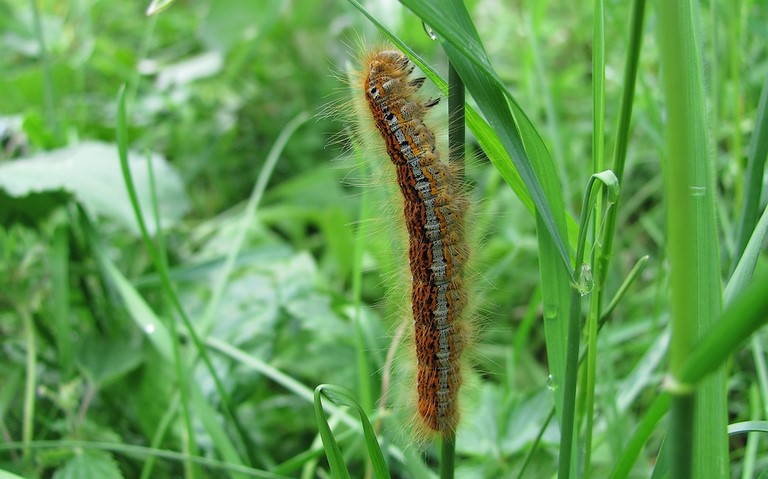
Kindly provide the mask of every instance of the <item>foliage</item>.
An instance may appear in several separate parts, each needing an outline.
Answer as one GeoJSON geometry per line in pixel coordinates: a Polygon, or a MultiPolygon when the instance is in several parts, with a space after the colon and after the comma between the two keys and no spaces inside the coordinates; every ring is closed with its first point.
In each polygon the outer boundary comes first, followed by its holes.
{"type": "Polygon", "coordinates": [[[665,137],[675,120],[673,86],[667,85],[669,25],[660,25],[658,6],[642,2],[491,1],[441,2],[251,2],[233,0],[156,3],[157,13],[145,16],[150,2],[14,0],[0,4],[0,141],[0,333],[3,337],[0,364],[0,477],[317,477],[343,469],[358,478],[387,466],[392,477],[431,477],[438,446],[412,447],[396,391],[400,299],[388,289],[401,281],[403,266],[390,253],[394,218],[382,217],[381,192],[352,149],[333,141],[348,134],[343,123],[316,114],[350,95],[341,78],[358,42],[374,43],[388,31],[441,89],[448,57],[468,88],[471,160],[466,171],[477,205],[473,224],[482,334],[475,348],[476,365],[455,447],[456,477],[553,477],[561,464],[560,477],[661,477],[682,459],[659,451],[676,438],[667,410],[717,368],[726,376],[730,477],[756,477],[767,470],[764,420],[768,417],[768,369],[765,365],[766,227],[764,175],[768,86],[768,8],[753,0],[694,2],[697,23],[689,26],[703,54],[703,65],[679,64],[686,74],[702,75],[698,117],[682,123],[711,137],[696,146],[713,160],[706,191],[714,211],[672,212],[676,172],[665,137]],[[690,299],[682,308],[720,323],[699,325],[692,342],[676,352],[669,370],[670,326],[680,314],[679,280],[670,274],[686,255],[710,267],[695,280],[727,286],[690,299]],[[665,218],[711,218],[707,246],[692,231],[673,240],[665,218]],[[331,468],[322,449],[331,431],[337,445],[331,468]],[[322,383],[323,405],[313,404],[313,390],[322,383]],[[322,442],[315,418],[325,413],[322,442]],[[440,40],[425,35],[422,18],[440,40]]]}

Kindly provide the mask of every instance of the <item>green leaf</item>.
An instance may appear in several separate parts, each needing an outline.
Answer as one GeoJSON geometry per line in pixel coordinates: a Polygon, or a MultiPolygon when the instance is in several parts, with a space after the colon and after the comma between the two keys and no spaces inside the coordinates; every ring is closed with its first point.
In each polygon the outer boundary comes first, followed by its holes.
{"type": "Polygon", "coordinates": [[[143,355],[138,353],[135,345],[123,339],[106,339],[101,336],[86,338],[81,342],[78,360],[79,365],[90,380],[100,387],[104,386],[122,377],[137,367],[143,360],[143,355]]]}
{"type": "Polygon", "coordinates": [[[0,470],[0,479],[25,479],[25,478],[4,470],[0,470]]]}
{"type": "Polygon", "coordinates": [[[730,355],[759,328],[768,322],[768,271],[765,270],[755,277],[750,286],[740,295],[735,298],[723,313],[721,317],[706,333],[688,357],[681,370],[678,380],[684,384],[693,384],[699,381],[706,375],[718,369],[730,355]]]}
{"type": "MultiPolygon", "coordinates": [[[[18,196],[10,195],[0,187],[0,224],[7,228],[14,224],[20,224],[31,228],[35,228],[48,218],[53,211],[67,204],[73,196],[69,193],[60,189],[41,192],[31,192],[18,196]]],[[[0,176],[0,183],[4,180],[0,176]]]]}
{"type": "Polygon", "coordinates": [[[324,385],[320,385],[315,389],[314,396],[314,406],[315,416],[319,431],[331,472],[331,477],[335,479],[352,479],[347,468],[340,450],[325,416],[323,409],[321,397],[322,389],[324,385]]]}
{"type": "Polygon", "coordinates": [[[728,434],[731,435],[739,434],[743,434],[751,432],[759,432],[768,433],[768,421],[745,421],[743,422],[736,423],[728,425],[728,434]]]}
{"type": "Polygon", "coordinates": [[[332,478],[348,478],[349,474],[338,446],[326,419],[322,404],[322,395],[335,404],[351,407],[358,412],[363,429],[366,446],[376,477],[381,479],[390,477],[386,463],[374,432],[365,412],[360,406],[351,392],[339,386],[323,384],[316,387],[314,395],[314,407],[316,419],[331,470],[332,478]]]}
{"type": "Polygon", "coordinates": [[[764,210],[748,241],[740,258],[730,278],[723,294],[723,303],[729,306],[735,296],[744,289],[751,279],[761,251],[762,244],[768,230],[768,205],[764,210]]]}
{"type": "MultiPolygon", "coordinates": [[[[540,136],[529,120],[493,69],[463,2],[438,2],[423,0],[402,0],[403,4],[412,10],[437,33],[453,66],[504,146],[529,193],[546,229],[549,233],[567,271],[570,271],[570,256],[563,239],[568,237],[565,222],[564,206],[560,194],[561,189],[558,183],[553,164],[540,136]]],[[[511,165],[498,169],[506,179],[511,165]]]]}
{"type": "Polygon", "coordinates": [[[86,453],[79,452],[74,455],[65,465],[54,473],[53,479],[122,479],[123,476],[111,455],[90,451],[86,453]]]}
{"type": "MultiPolygon", "coordinates": [[[[15,210],[32,213],[32,208],[42,208],[43,212],[50,210],[51,203],[58,197],[36,196],[43,194],[58,194],[59,200],[63,191],[71,194],[90,212],[110,218],[122,224],[136,235],[139,231],[124,183],[115,145],[98,142],[85,142],[75,146],[56,150],[0,165],[0,189],[13,198],[25,199],[28,203],[20,205],[15,210]]],[[[173,225],[188,209],[188,201],[181,179],[176,171],[159,155],[152,155],[152,163],[155,169],[156,187],[160,209],[160,223],[165,226],[173,225]]],[[[145,155],[131,154],[129,162],[143,211],[151,211],[151,191],[145,155]]],[[[156,221],[148,220],[149,225],[154,225],[156,221]]],[[[0,202],[6,202],[0,196],[0,202]]]]}
{"type": "MultiPolygon", "coordinates": [[[[722,310],[721,268],[715,205],[716,187],[712,154],[714,150],[711,140],[707,115],[702,62],[698,2],[693,0],[657,3],[658,34],[665,105],[667,115],[665,127],[666,145],[664,153],[665,200],[667,215],[667,247],[670,270],[669,280],[671,319],[671,335],[669,353],[669,369],[672,376],[680,378],[688,367],[696,341],[717,322],[722,310]]],[[[671,389],[672,396],[669,439],[670,450],[670,474],[677,479],[698,478],[705,479],[726,477],[728,472],[727,413],[725,374],[722,369],[697,386],[695,392],[671,389]]]]}
{"type": "Polygon", "coordinates": [[[736,241],[737,241],[734,257],[739,259],[746,246],[757,219],[761,197],[766,160],[768,155],[768,77],[766,77],[762,88],[753,132],[750,147],[747,169],[744,179],[745,191],[736,241]]]}

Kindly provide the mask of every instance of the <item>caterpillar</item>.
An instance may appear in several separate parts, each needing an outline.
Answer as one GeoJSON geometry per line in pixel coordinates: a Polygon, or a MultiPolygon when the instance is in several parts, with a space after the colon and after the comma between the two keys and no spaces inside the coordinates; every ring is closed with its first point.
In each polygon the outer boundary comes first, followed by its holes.
{"type": "Polygon", "coordinates": [[[415,67],[408,57],[396,50],[384,49],[371,52],[363,61],[362,89],[373,122],[384,141],[388,155],[395,168],[397,181],[403,200],[403,215],[408,236],[408,255],[411,280],[410,291],[416,359],[417,418],[426,431],[440,434],[453,433],[459,421],[458,392],[462,382],[460,356],[466,344],[466,326],[462,320],[467,302],[464,280],[464,271],[469,252],[464,236],[464,223],[468,202],[456,168],[440,160],[434,131],[425,124],[426,112],[439,103],[439,99],[428,99],[417,94],[426,78],[412,76],[415,67]]]}

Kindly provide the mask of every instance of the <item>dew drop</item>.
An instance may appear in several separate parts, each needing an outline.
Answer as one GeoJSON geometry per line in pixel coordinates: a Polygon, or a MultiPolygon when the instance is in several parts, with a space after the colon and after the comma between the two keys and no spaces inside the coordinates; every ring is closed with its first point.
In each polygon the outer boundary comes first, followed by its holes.
{"type": "Polygon", "coordinates": [[[155,328],[154,324],[149,323],[145,325],[143,329],[146,334],[152,334],[155,332],[155,328]]]}
{"type": "Polygon", "coordinates": [[[591,293],[594,287],[594,281],[593,274],[591,268],[589,264],[583,263],[580,268],[580,272],[578,282],[576,286],[581,296],[585,296],[590,293],[591,293]]]}
{"type": "Polygon", "coordinates": [[[550,374],[549,374],[546,381],[546,385],[549,390],[554,391],[557,389],[557,385],[552,375],[550,374]]]}
{"type": "Polygon", "coordinates": [[[701,197],[705,195],[706,191],[706,187],[702,186],[690,186],[690,192],[691,196],[696,197],[701,197]]]}
{"type": "Polygon", "coordinates": [[[552,320],[557,318],[557,304],[549,302],[545,302],[544,305],[543,315],[545,320],[552,320]]]}
{"type": "Polygon", "coordinates": [[[430,39],[434,41],[437,40],[437,36],[431,27],[430,27],[424,22],[422,22],[422,25],[425,32],[426,32],[430,39]]]}

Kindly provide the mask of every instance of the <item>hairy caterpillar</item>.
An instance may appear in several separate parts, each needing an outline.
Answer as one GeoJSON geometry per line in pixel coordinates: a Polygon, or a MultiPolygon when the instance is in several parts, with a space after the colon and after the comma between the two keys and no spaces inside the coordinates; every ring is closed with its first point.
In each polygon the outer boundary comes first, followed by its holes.
{"type": "Polygon", "coordinates": [[[411,304],[416,352],[417,415],[426,432],[445,433],[454,431],[458,423],[458,391],[462,383],[460,357],[466,342],[466,327],[462,320],[467,301],[463,277],[468,251],[464,235],[464,217],[468,202],[455,168],[440,160],[434,131],[425,124],[426,112],[438,103],[437,99],[424,99],[417,94],[426,79],[422,77],[411,78],[414,66],[407,56],[396,50],[376,50],[363,60],[362,90],[373,121],[385,143],[388,155],[395,167],[397,182],[403,198],[403,213],[409,240],[408,254],[411,277],[411,304]]]}

